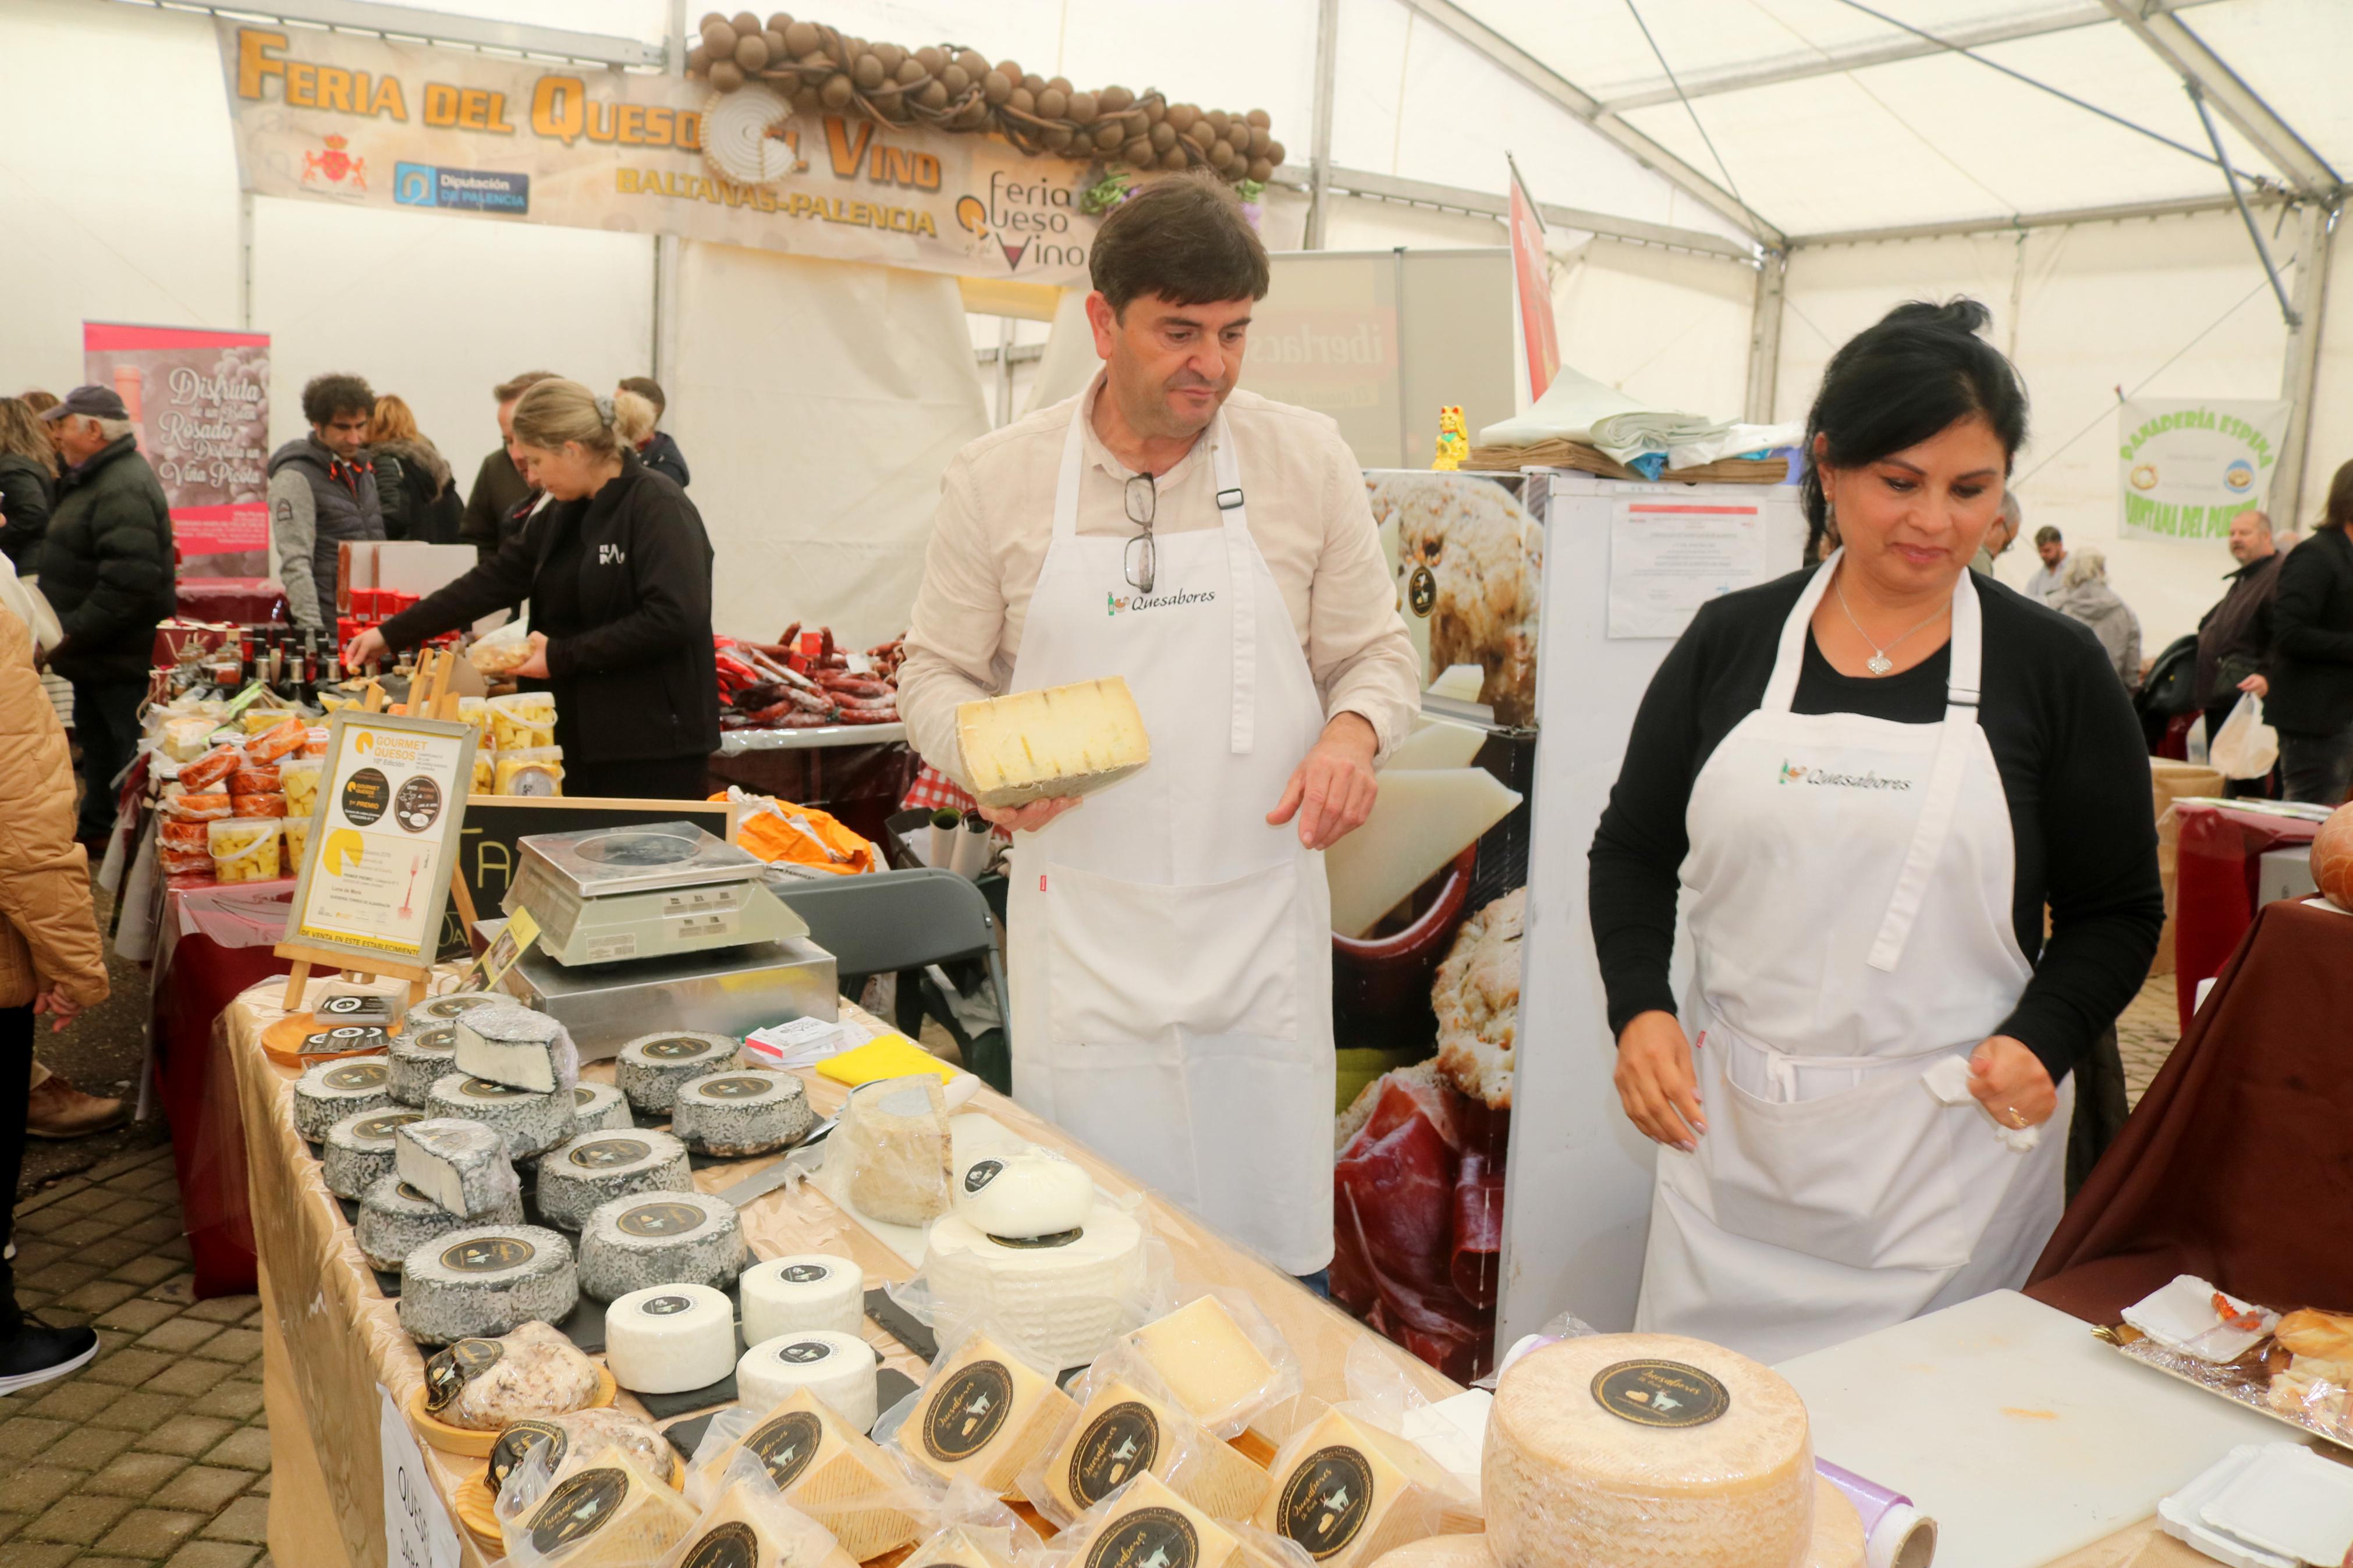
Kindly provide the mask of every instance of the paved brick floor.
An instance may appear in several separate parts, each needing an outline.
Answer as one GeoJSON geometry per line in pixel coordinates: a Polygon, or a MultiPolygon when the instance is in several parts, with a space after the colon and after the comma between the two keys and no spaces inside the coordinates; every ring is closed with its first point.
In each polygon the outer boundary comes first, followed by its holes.
{"type": "Polygon", "coordinates": [[[2118,1037],[2130,1103],[2136,1105],[2179,1041],[2179,1032],[2174,976],[2168,974],[2151,977],[2118,1021],[2118,1037]]]}
{"type": "Polygon", "coordinates": [[[169,1150],[136,1149],[23,1199],[16,1213],[18,1298],[53,1324],[93,1324],[102,1340],[99,1358],[79,1375],[0,1400],[0,1563],[8,1568],[250,1568],[265,1563],[269,1456],[262,1409],[260,1305],[253,1296],[195,1301],[169,1150]]]}

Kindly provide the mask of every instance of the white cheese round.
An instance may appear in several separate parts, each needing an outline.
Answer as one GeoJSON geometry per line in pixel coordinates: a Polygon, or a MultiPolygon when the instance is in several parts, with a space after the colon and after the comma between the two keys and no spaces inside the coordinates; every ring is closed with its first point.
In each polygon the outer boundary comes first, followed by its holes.
{"type": "Polygon", "coordinates": [[[396,1109],[364,1111],[343,1118],[330,1128],[322,1151],[322,1175],[328,1189],[338,1196],[357,1201],[375,1181],[391,1173],[395,1166],[394,1130],[421,1118],[417,1111],[396,1109]]]}
{"type": "Polygon", "coordinates": [[[616,1059],[616,1082],[636,1110],[649,1114],[670,1110],[680,1086],[694,1078],[736,1066],[740,1049],[739,1042],[732,1037],[681,1030],[639,1037],[623,1045],[616,1059]]]}
{"type": "Polygon", "coordinates": [[[923,1268],[932,1291],[947,1318],[993,1319],[1006,1335],[1058,1368],[1089,1363],[1128,1325],[1145,1293],[1144,1237],[1137,1222],[1112,1205],[1098,1203],[1076,1230],[1032,1239],[1003,1240],[984,1233],[959,1214],[944,1215],[930,1227],[923,1268]]]}
{"type": "Polygon", "coordinates": [[[402,1328],[420,1342],[441,1344],[470,1337],[489,1338],[508,1334],[524,1321],[559,1322],[577,1303],[578,1290],[571,1246],[559,1233],[541,1226],[474,1225],[445,1235],[415,1249],[405,1261],[398,1314],[402,1328]]]}
{"type": "Polygon", "coordinates": [[[1083,1167],[1057,1152],[1033,1146],[1003,1156],[984,1158],[968,1163],[955,1188],[955,1212],[985,1235],[1005,1238],[1028,1239],[1057,1235],[1082,1226],[1096,1204],[1093,1181],[1083,1167]]]}
{"type": "Polygon", "coordinates": [[[524,1219],[519,1190],[507,1207],[473,1218],[449,1213],[391,1173],[372,1184],[362,1195],[354,1230],[356,1244],[373,1268],[388,1273],[401,1273],[407,1257],[419,1247],[445,1235],[484,1223],[520,1225],[524,1219]]]}
{"type": "Polygon", "coordinates": [[[696,1078],[679,1087],[671,1108],[672,1131],[691,1150],[734,1159],[768,1152],[791,1145],[808,1131],[815,1122],[801,1079],[792,1072],[772,1069],[742,1069],[696,1078]]]}
{"type": "Polygon", "coordinates": [[[469,1011],[480,1007],[518,1005],[518,999],[504,993],[482,992],[459,992],[432,997],[408,1009],[404,1016],[403,1032],[414,1033],[450,1024],[469,1011]]]}
{"type": "Polygon", "coordinates": [[[738,1211],[724,1199],[697,1192],[658,1192],[617,1198],[594,1208],[582,1226],[579,1272],[582,1288],[597,1300],[609,1302],[633,1291],[658,1285],[693,1283],[723,1289],[738,1278],[744,1258],[744,1243],[738,1211]]]}
{"type": "Polygon", "coordinates": [[[427,1091],[427,1109],[432,1116],[462,1118],[489,1124],[504,1134],[511,1158],[520,1160],[537,1155],[573,1135],[575,1105],[570,1091],[538,1093],[452,1071],[436,1081],[427,1091]]]}
{"type": "Polygon", "coordinates": [[[1811,1545],[1814,1476],[1806,1407],[1778,1374],[1726,1349],[1680,1336],[1630,1334],[1570,1339],[1531,1352],[1503,1375],[1490,1415],[1481,1470],[1490,1546],[1500,1568],[1805,1568],[1811,1545]]]}
{"type": "Polygon", "coordinates": [[[594,1210],[613,1200],[646,1192],[688,1192],[693,1189],[687,1150],[676,1137],[655,1129],[583,1132],[542,1156],[537,1167],[536,1203],[544,1221],[568,1230],[579,1230],[594,1210]]]}
{"type": "Polygon", "coordinates": [[[733,1305],[721,1290],[697,1284],[666,1284],[631,1291],[610,1302],[606,1314],[606,1362],[619,1386],[639,1393],[675,1394],[705,1387],[727,1376],[736,1361],[733,1305]]]}
{"type": "Polygon", "coordinates": [[[635,1125],[628,1103],[618,1089],[613,1084],[581,1082],[574,1089],[575,1125],[579,1132],[627,1129],[635,1125]]]}
{"type": "Polygon", "coordinates": [[[456,1035],[454,1023],[437,1023],[394,1037],[388,1047],[389,1088],[393,1099],[402,1105],[425,1107],[432,1083],[453,1071],[456,1035]]]}
{"type": "Polygon", "coordinates": [[[322,1063],[306,1069],[294,1087],[293,1113],[299,1134],[310,1143],[322,1143],[333,1123],[356,1113],[389,1108],[394,1104],[388,1088],[388,1064],[379,1056],[322,1063]]]}
{"type": "Polygon", "coordinates": [[[862,1434],[871,1428],[878,1417],[877,1356],[871,1344],[855,1334],[828,1331],[806,1331],[776,1337],[754,1344],[735,1365],[739,1397],[745,1409],[760,1415],[804,1387],[823,1402],[842,1421],[862,1434]]]}
{"type": "Polygon", "coordinates": [[[830,1255],[810,1254],[767,1259],[744,1271],[739,1283],[745,1340],[754,1343],[799,1331],[822,1330],[855,1334],[864,1317],[864,1280],[861,1268],[852,1260],[830,1255]]]}

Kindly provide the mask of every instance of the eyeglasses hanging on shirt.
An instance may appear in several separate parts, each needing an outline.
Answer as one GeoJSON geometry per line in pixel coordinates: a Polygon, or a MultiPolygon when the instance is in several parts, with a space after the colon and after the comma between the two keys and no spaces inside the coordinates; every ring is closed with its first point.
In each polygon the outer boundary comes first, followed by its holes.
{"type": "Polygon", "coordinates": [[[1142,595],[1148,595],[1155,590],[1155,557],[1153,531],[1156,506],[1156,485],[1152,474],[1134,474],[1125,481],[1124,499],[1126,514],[1130,521],[1138,525],[1143,531],[1128,542],[1124,557],[1126,582],[1142,595]]]}

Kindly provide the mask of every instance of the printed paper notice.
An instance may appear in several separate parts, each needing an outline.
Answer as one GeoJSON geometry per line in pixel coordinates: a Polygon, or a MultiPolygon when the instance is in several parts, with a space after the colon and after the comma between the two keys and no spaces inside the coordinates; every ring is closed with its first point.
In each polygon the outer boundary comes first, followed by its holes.
{"type": "Polygon", "coordinates": [[[346,711],[337,714],[317,814],[306,848],[307,864],[288,941],[345,948],[411,963],[431,963],[447,893],[450,848],[470,774],[471,729],[462,725],[346,711]]]}
{"type": "Polygon", "coordinates": [[[430,1470],[418,1444],[388,1391],[380,1387],[379,1436],[382,1459],[386,1563],[389,1568],[459,1568],[462,1557],[455,1529],[430,1476],[430,1470]]]}
{"type": "Polygon", "coordinates": [[[1679,637],[1702,603],[1766,580],[1766,521],[1762,506],[1680,503],[1663,500],[1626,500],[1616,502],[1613,514],[1608,588],[1608,637],[1614,639],[1679,637]]]}

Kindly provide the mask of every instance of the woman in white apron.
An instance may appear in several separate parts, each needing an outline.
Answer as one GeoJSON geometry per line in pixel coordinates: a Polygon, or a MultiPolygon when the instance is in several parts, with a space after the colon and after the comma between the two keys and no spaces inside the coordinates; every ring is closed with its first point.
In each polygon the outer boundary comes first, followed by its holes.
{"type": "Polygon", "coordinates": [[[1777,1362],[2023,1280],[2059,1216],[2073,1063],[2145,976],[2162,916],[2138,729],[2098,649],[2061,618],[1966,569],[1998,511],[2026,413],[2013,371],[1977,333],[1986,312],[1963,301],[1903,307],[1833,358],[1810,424],[1809,510],[1842,544],[1820,568],[1717,601],[1694,623],[1649,691],[1593,852],[1593,921],[1619,1042],[1618,1088],[1632,1122],[1661,1145],[1638,1328],[1692,1334],[1777,1362]],[[1679,886],[1694,973],[1680,1018],[1666,977],[1679,886]],[[2056,921],[2043,950],[2041,912],[2047,898],[2056,921]]]}

